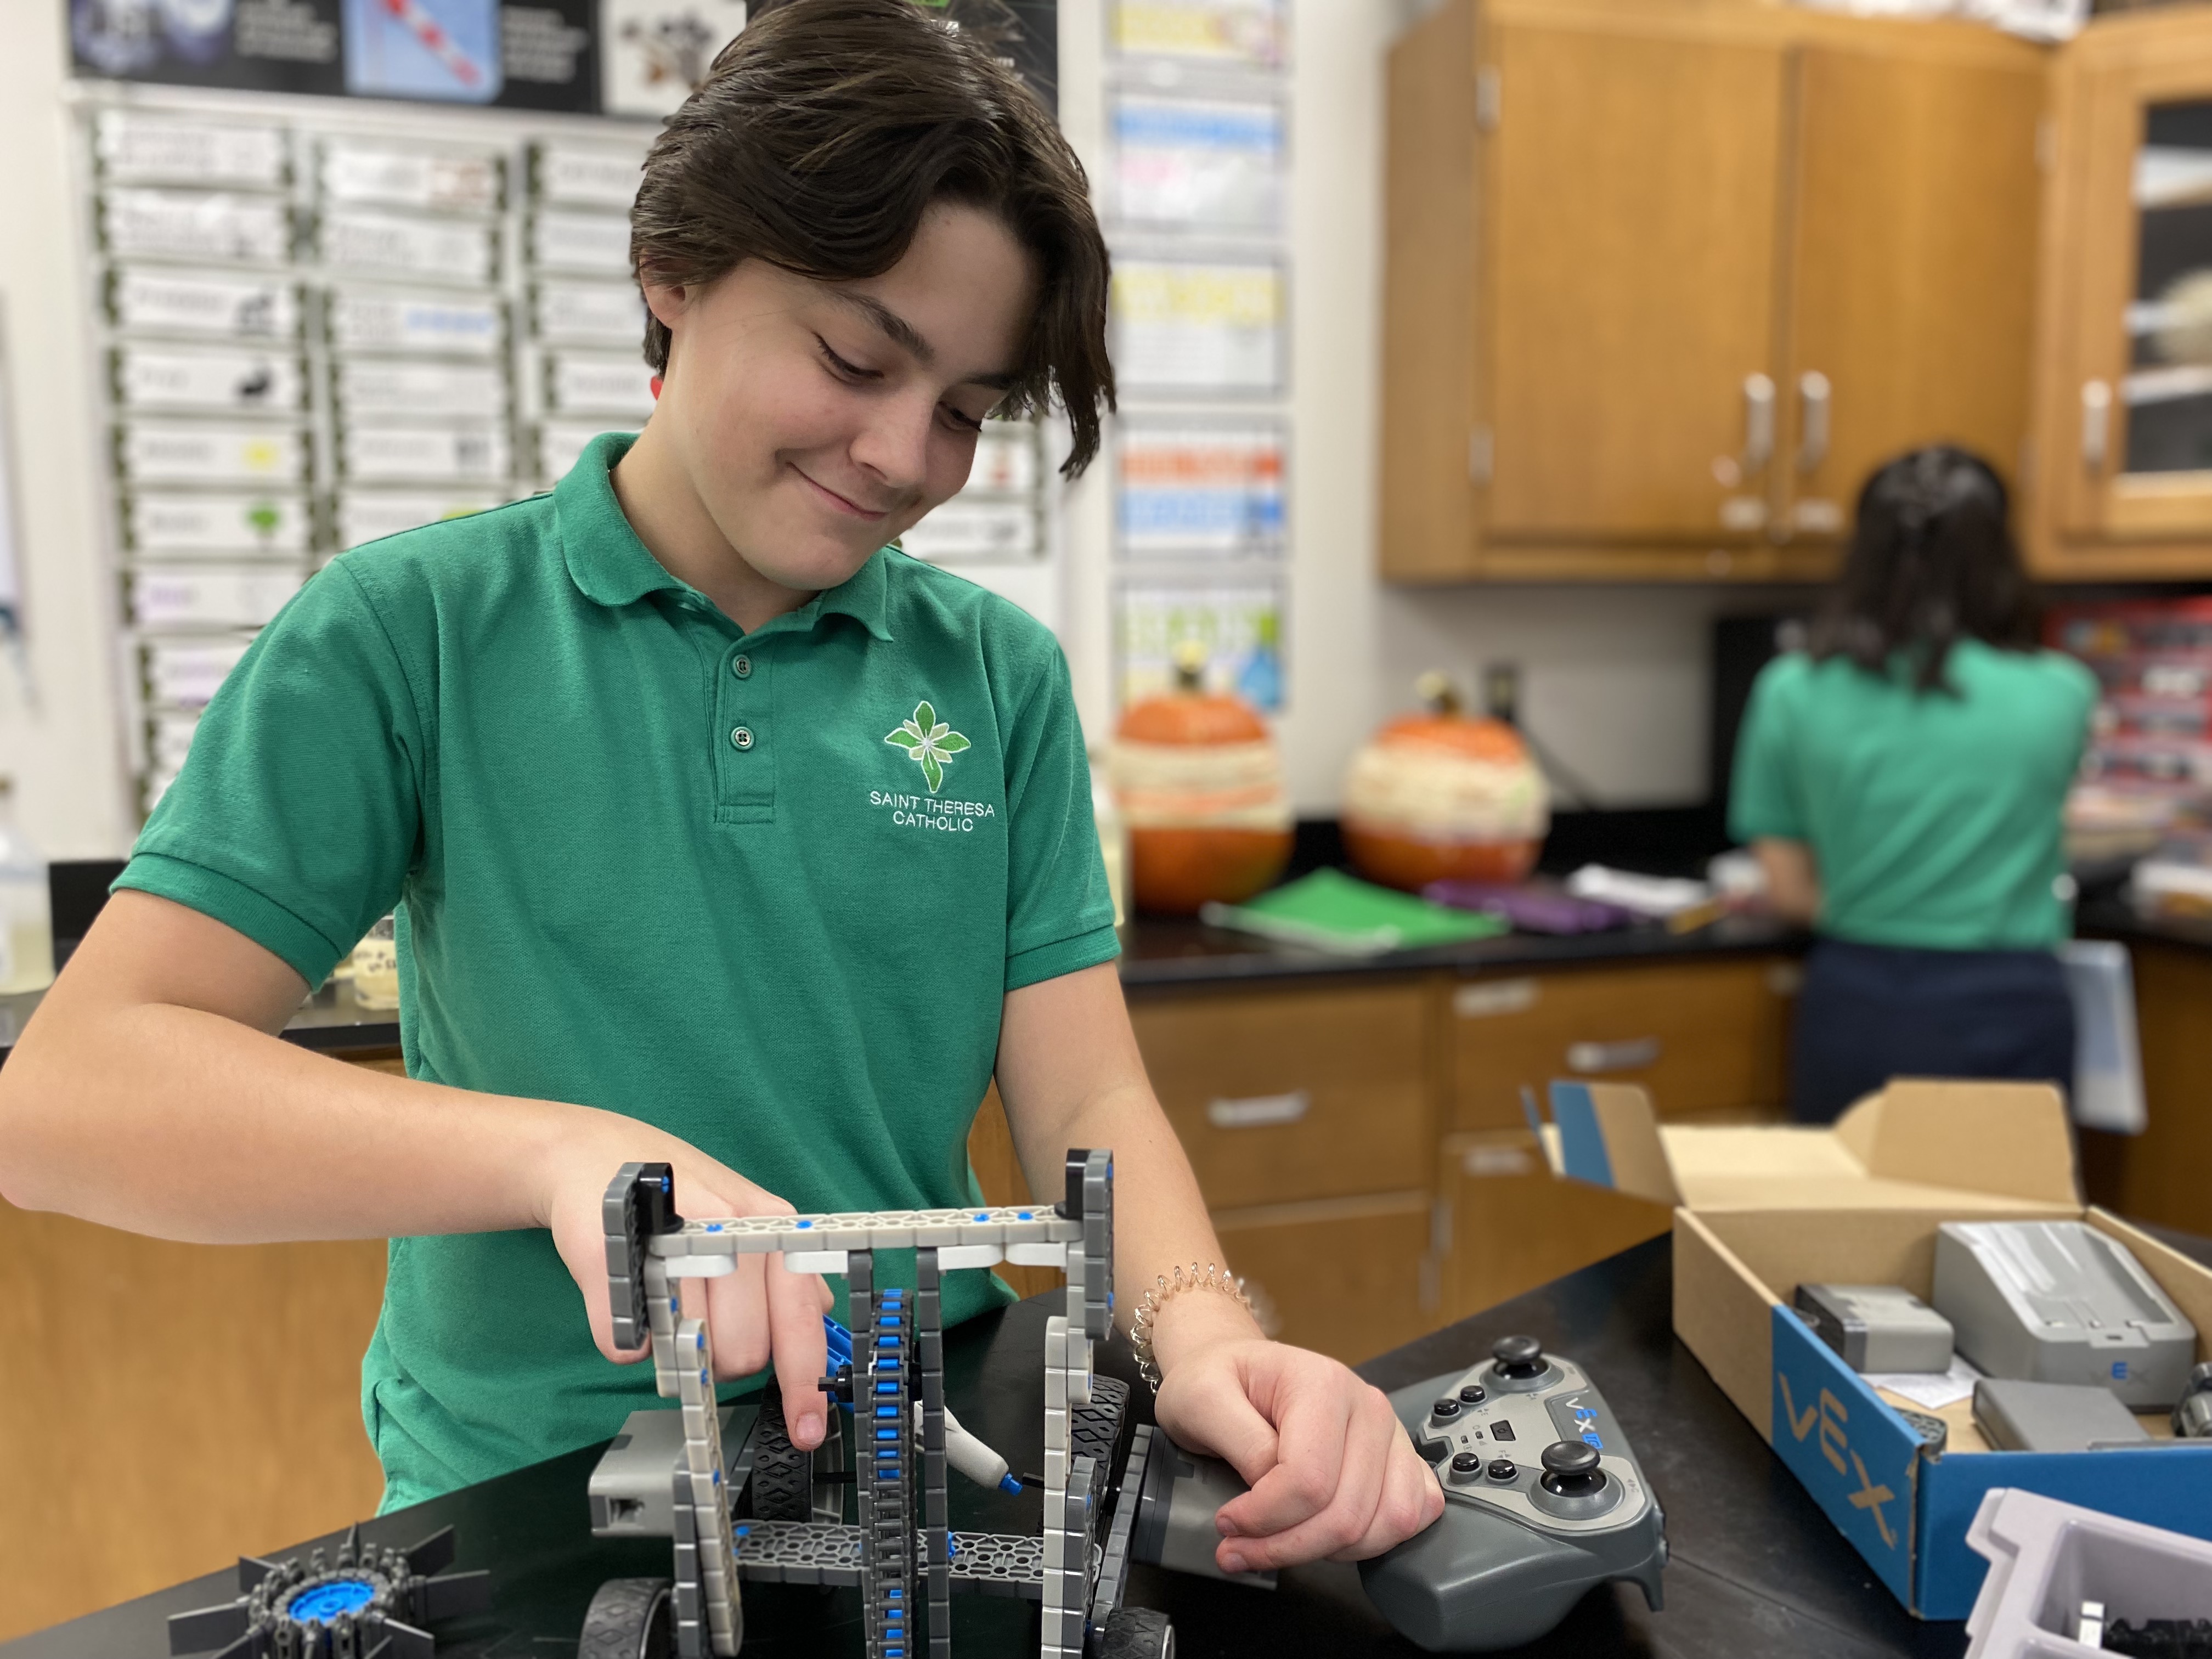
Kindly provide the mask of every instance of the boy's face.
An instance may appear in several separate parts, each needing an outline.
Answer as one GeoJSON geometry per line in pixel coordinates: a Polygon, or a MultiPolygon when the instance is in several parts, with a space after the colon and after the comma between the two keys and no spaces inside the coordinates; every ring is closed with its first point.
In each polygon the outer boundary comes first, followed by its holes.
{"type": "Polygon", "coordinates": [[[845,283],[817,283],[753,259],[703,288],[647,288],[647,302],[672,333],[669,363],[653,423],[679,458],[701,504],[731,547],[760,574],[785,587],[813,592],[834,586],[967,482],[979,425],[1011,384],[1036,299],[1030,258],[996,217],[970,207],[939,204],[927,213],[904,258],[883,276],[845,283]]]}

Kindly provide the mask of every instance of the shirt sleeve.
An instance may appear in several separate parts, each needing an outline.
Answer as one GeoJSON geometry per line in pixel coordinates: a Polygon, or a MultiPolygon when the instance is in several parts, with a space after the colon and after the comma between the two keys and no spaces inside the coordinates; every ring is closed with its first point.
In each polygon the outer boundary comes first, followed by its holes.
{"type": "Polygon", "coordinates": [[[1049,657],[1005,732],[1003,742],[1009,823],[1009,881],[1005,990],[1009,991],[1115,959],[1120,950],[1092,807],[1091,775],[1065,658],[1053,641],[1049,657]]]}
{"type": "Polygon", "coordinates": [[[1790,731],[1784,678],[1794,664],[1787,656],[1767,665],[1756,680],[1738,738],[1729,799],[1729,832],[1736,841],[1746,842],[1762,838],[1807,840],[1808,834],[1790,761],[1790,731]]]}
{"type": "Polygon", "coordinates": [[[184,769],[151,814],[115,887],[143,890],[186,905],[243,933],[285,961],[313,987],[395,902],[419,841],[426,769],[423,720],[392,639],[343,558],[314,576],[259,635],[221,688],[196,731],[184,769]]]}

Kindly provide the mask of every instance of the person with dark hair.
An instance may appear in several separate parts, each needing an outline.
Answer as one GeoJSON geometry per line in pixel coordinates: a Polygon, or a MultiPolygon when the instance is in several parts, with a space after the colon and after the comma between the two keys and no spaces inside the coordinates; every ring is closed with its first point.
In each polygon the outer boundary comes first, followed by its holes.
{"type": "MultiPolygon", "coordinates": [[[[107,905],[0,1073],[0,1188],[12,1202],[185,1240],[389,1237],[386,1303],[363,1364],[363,1412],[397,1506],[614,1434],[654,1383],[612,1346],[600,1202],[625,1161],[672,1163],[678,1206],[696,1216],[957,1206],[978,1201],[965,1143],[994,1080],[1033,1192],[1057,1192],[1067,1147],[1113,1149],[1122,1321],[1179,1265],[1223,1259],[1194,1176],[1146,1080],[1112,963],[1118,947],[1066,665],[1051,634],[1013,605],[890,544],[964,484],[985,417],[1058,405],[1073,432],[1069,474],[1092,459],[1114,386],[1104,335],[1109,265],[1079,165],[1041,106],[989,52],[905,0],[793,0],[744,30],[650,149],[632,221],[659,403],[641,435],[599,437],[550,494],[346,551],[304,586],[224,684],[107,905]],[[309,989],[396,903],[406,1078],[336,1063],[276,1037],[309,989]]],[[[1225,1456],[1254,1486],[1221,1516],[1228,1571],[1379,1553],[1441,1513],[1441,1492],[1381,1395],[1334,1360],[1267,1340],[1236,1283],[1211,1274],[1147,1316],[1158,1418],[1187,1445],[1225,1456]]],[[[777,1377],[797,1444],[823,1440],[825,1281],[752,1255],[706,1282],[720,1378],[777,1377]]],[[[986,1270],[945,1274],[948,1324],[1012,1298],[986,1270]]]]}
{"type": "Polygon", "coordinates": [[[1793,1032],[1790,1104],[1799,1121],[1824,1123],[1895,1075],[2072,1081],[2074,1016],[2056,948],[2071,931],[2060,830],[2063,800],[2080,763],[2097,686],[2074,659],[2039,648],[2037,607],[2010,534],[2006,488],[1988,463],[1960,448],[1931,446],[1881,466],[1863,487],[1844,571],[1812,626],[1808,649],[1771,662],[1755,684],[1736,753],[1729,816],[1732,833],[1757,852],[1775,911],[1815,927],[1793,1032]]]}

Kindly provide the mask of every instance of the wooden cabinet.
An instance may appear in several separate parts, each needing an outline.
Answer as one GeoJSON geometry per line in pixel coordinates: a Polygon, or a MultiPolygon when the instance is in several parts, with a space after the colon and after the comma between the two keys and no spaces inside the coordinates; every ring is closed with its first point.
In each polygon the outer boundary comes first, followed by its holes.
{"type": "Polygon", "coordinates": [[[2055,165],[2047,184],[2037,343],[2037,471],[2029,534],[2031,560],[2042,575],[2080,579],[2202,576],[2212,571],[2212,14],[2198,6],[2103,19],[2062,52],[2055,79],[2055,165]]]}
{"type": "Polygon", "coordinates": [[[1192,1164],[1211,1208],[1223,1209],[1427,1188],[1433,1139],[1433,994],[1426,980],[1401,980],[1325,988],[1198,994],[1133,1003],[1132,1019],[1155,1090],[1192,1164]]]}
{"type": "Polygon", "coordinates": [[[0,1640],[228,1565],[233,1560],[331,1531],[374,1513],[384,1483],[359,1412],[361,1358],[380,1309],[386,1248],[379,1241],[216,1247],[150,1238],[0,1203],[0,1640]]]}
{"type": "Polygon", "coordinates": [[[1439,1323],[1465,1318],[1669,1230],[1672,1212],[1668,1207],[1553,1176],[1535,1134],[1523,1130],[1449,1136],[1441,1149],[1434,1242],[1441,1271],[1439,1323]]]}
{"type": "Polygon", "coordinates": [[[1430,1253],[1431,1201],[1425,1191],[1215,1212],[1213,1217],[1229,1264],[1241,1273],[1279,1339],[1355,1364],[1377,1356],[1444,1322],[1436,1301],[1435,1265],[1430,1253]]]}
{"type": "Polygon", "coordinates": [[[1265,1295],[1283,1339],[1352,1361],[1371,1357],[1437,1324],[1434,1264],[1427,1248],[1437,1121],[1439,985],[1429,975],[1326,985],[1161,994],[1132,999],[1131,1016],[1151,1079],[1196,1172],[1231,1266],[1265,1295]]]}
{"type": "Polygon", "coordinates": [[[1579,1077],[1638,1084],[1649,1091],[1662,1117],[1778,1121],[1784,1114],[1787,1024],[1801,973],[1794,958],[1747,957],[1650,966],[1554,969],[1539,974],[1492,975],[1467,979],[1453,987],[1449,999],[1450,1127],[1455,1130],[1494,1132],[1526,1128],[1522,1090],[1541,1091],[1552,1079],[1579,1077]]]}
{"type": "Polygon", "coordinates": [[[1914,443],[1945,439],[1972,444],[2009,471],[2025,437],[2044,58],[2038,48],[1966,26],[1887,23],[1788,9],[1673,1],[1627,6],[1595,0],[1449,0],[1397,43],[1390,62],[1382,564],[1390,580],[1813,576],[1828,572],[1855,488],[1873,462],[1914,443]]]}

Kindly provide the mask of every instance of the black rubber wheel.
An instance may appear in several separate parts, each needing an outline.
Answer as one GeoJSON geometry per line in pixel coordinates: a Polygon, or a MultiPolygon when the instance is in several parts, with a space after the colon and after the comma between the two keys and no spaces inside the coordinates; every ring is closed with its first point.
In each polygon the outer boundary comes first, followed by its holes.
{"type": "Polygon", "coordinates": [[[1168,1615],[1152,1609],[1123,1607],[1109,1615],[1099,1644],[1097,1659],[1174,1659],[1175,1637],[1168,1615]]]}
{"type": "Polygon", "coordinates": [[[665,1578],[623,1578],[604,1582],[590,1604],[576,1649],[578,1659],[672,1659],[677,1651],[672,1581],[665,1578]]]}
{"type": "Polygon", "coordinates": [[[751,1516],[761,1520],[808,1522],[814,1520],[813,1454],[794,1447],[789,1438],[780,1390],[773,1381],[763,1389],[755,1434],[750,1486],[751,1516]]]}

